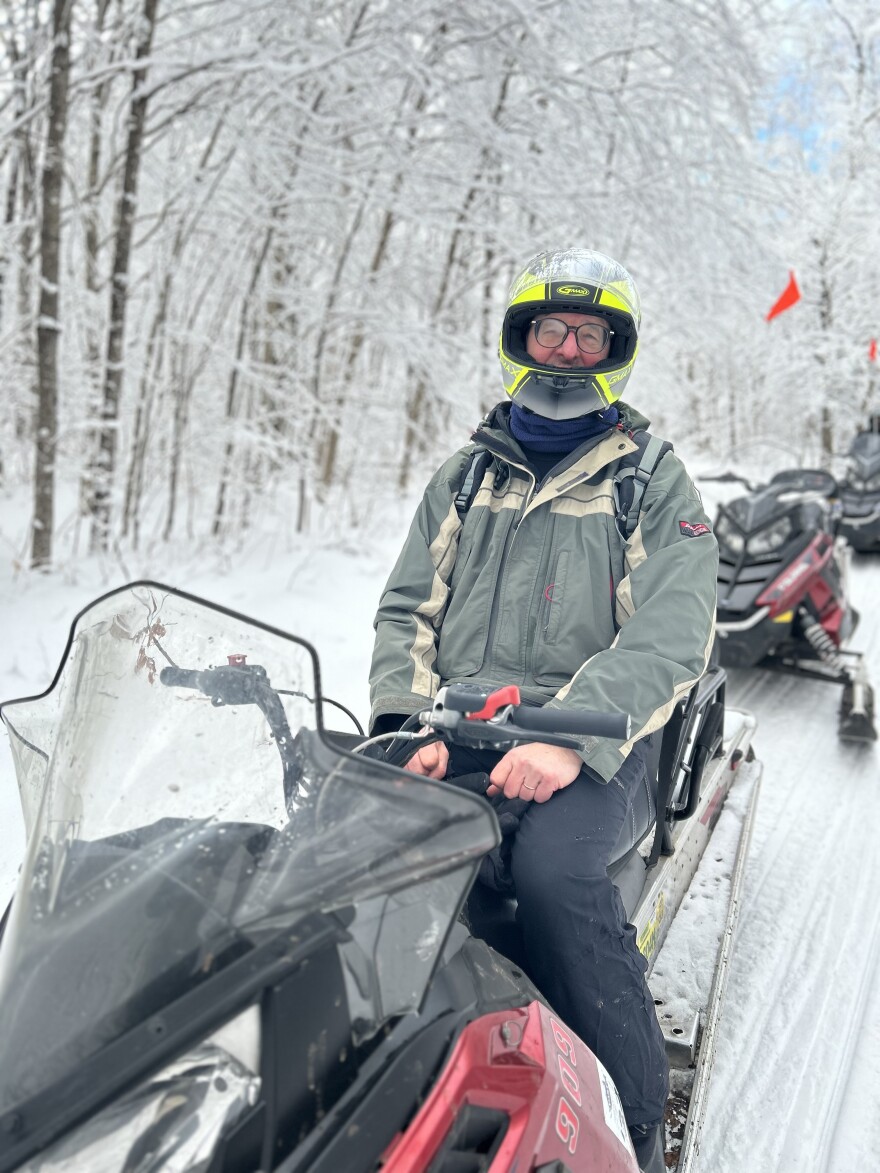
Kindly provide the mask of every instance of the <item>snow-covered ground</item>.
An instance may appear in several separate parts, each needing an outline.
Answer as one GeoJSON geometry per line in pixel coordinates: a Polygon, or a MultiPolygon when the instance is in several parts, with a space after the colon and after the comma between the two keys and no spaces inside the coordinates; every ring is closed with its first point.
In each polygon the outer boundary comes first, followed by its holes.
{"type": "MultiPolygon", "coordinates": [[[[372,642],[372,623],[380,591],[409,523],[409,510],[402,508],[397,516],[389,519],[389,536],[384,543],[372,542],[369,549],[301,541],[272,534],[229,556],[164,552],[161,561],[139,560],[128,554],[127,566],[86,558],[50,577],[18,571],[10,558],[0,568],[0,631],[3,635],[0,662],[0,701],[39,694],[50,685],[65,648],[70,626],[78,611],[98,596],[129,581],[141,578],[180,588],[312,641],[320,655],[324,694],[340,702],[365,721],[368,708],[367,676],[372,642]]],[[[5,728],[0,733],[0,907],[4,906],[13,888],[24,845],[18,798],[5,728]]]]}
{"type": "MultiPolygon", "coordinates": [[[[880,750],[839,743],[835,735],[838,690],[822,684],[766,673],[732,673],[732,702],[753,711],[759,720],[755,748],[765,767],[746,880],[746,889],[713,1075],[703,1145],[704,1166],[713,1173],[845,1173],[880,1170],[880,860],[877,831],[880,822],[880,750]]],[[[863,619],[852,645],[866,652],[871,678],[880,685],[880,558],[860,557],[853,566],[852,595],[863,619]]]]}
{"type": "MultiPolygon", "coordinates": [[[[728,987],[704,1132],[701,1166],[708,1173],[850,1173],[880,1169],[880,854],[877,849],[880,814],[880,758],[877,750],[841,745],[835,736],[837,689],[761,672],[732,676],[731,701],[758,716],[756,749],[764,764],[763,785],[746,876],[739,934],[728,987]]],[[[313,640],[321,654],[325,692],[365,718],[372,612],[406,524],[404,510],[389,523],[390,537],[368,551],[268,539],[230,558],[163,555],[162,565],[132,562],[127,568],[83,561],[52,577],[17,572],[9,559],[0,569],[0,611],[3,653],[0,659],[0,699],[29,695],[46,688],[57,665],[73,615],[95,596],[136,576],[176,585],[313,640]]],[[[0,744],[0,904],[11,891],[24,844],[5,733],[0,744]]],[[[867,652],[871,675],[880,684],[880,627],[875,606],[880,594],[880,559],[860,558],[853,568],[852,593],[863,620],[854,644],[867,652]]]]}

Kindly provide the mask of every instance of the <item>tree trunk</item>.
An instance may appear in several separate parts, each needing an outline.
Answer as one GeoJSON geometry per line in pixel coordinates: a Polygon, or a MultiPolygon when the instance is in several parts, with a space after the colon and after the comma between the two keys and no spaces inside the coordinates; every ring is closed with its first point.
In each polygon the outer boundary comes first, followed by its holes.
{"type": "MultiPolygon", "coordinates": [[[[11,236],[10,228],[14,225],[19,187],[19,179],[26,162],[22,148],[23,128],[14,137],[9,176],[4,203],[4,240],[11,236]]],[[[24,107],[24,77],[25,69],[17,50],[15,39],[10,37],[8,50],[12,63],[15,94],[15,114],[20,120],[24,107]]],[[[9,260],[4,244],[0,241],[0,312],[0,323],[3,317],[3,308],[9,260]]]]}
{"type": "Polygon", "coordinates": [[[226,501],[233,464],[235,444],[232,425],[237,413],[237,394],[239,370],[246,343],[248,318],[252,308],[252,301],[274,236],[274,225],[270,225],[254,265],[250,283],[241,307],[236,345],[236,360],[231,371],[227,392],[225,417],[227,422],[228,432],[212,527],[212,535],[216,537],[222,532],[226,510],[226,501]]]}
{"type": "Polygon", "coordinates": [[[64,151],[67,122],[70,63],[70,31],[73,0],[55,0],[53,9],[51,70],[46,148],[42,179],[41,258],[41,284],[39,317],[37,331],[38,373],[38,402],[31,556],[33,569],[49,569],[52,561],[57,438],[58,393],[59,291],[61,216],[60,206],[64,165],[64,151]]]}
{"type": "MultiPolygon", "coordinates": [[[[337,378],[336,383],[344,387],[337,395],[330,411],[320,409],[323,346],[320,338],[314,364],[316,413],[313,422],[310,439],[314,439],[319,422],[323,425],[318,458],[318,483],[321,494],[325,495],[335,482],[340,437],[340,425],[346,408],[344,384],[337,378]]],[[[384,215],[368,271],[368,282],[374,282],[381,271],[397,219],[393,206],[393,200],[401,189],[406,177],[404,165],[400,164],[391,186],[388,201],[390,205],[384,215]]],[[[349,229],[339,259],[325,310],[328,319],[333,310],[338,290],[342,282],[342,271],[350,253],[354,251],[354,242],[362,221],[365,207],[370,201],[371,189],[378,176],[374,173],[349,229]]],[[[406,159],[411,157],[417,146],[418,124],[416,120],[426,108],[428,96],[426,89],[419,89],[412,106],[412,124],[407,143],[406,159]]],[[[363,331],[357,330],[340,369],[348,373],[353,370],[364,343],[363,331]]],[[[411,86],[406,86],[401,98],[401,112],[410,100],[411,86]]],[[[424,398],[423,392],[417,387],[414,398],[421,405],[424,398]]],[[[441,36],[448,30],[442,22],[436,33],[441,36]]],[[[412,402],[407,407],[408,417],[412,415],[412,402]]],[[[506,80],[501,92],[506,89],[506,80]]]]}
{"type": "Polygon", "coordinates": [[[13,351],[13,364],[24,387],[24,395],[16,403],[14,411],[14,435],[16,440],[29,441],[33,437],[38,398],[34,328],[34,225],[37,219],[36,198],[36,165],[30,129],[30,119],[36,100],[33,72],[35,52],[32,47],[37,37],[39,14],[33,11],[33,23],[24,52],[19,53],[14,35],[8,38],[7,47],[12,63],[15,94],[14,109],[16,122],[13,171],[14,179],[7,193],[10,224],[15,224],[17,198],[18,218],[17,230],[11,233],[18,258],[16,292],[17,339],[13,351]]]}
{"type": "Polygon", "coordinates": [[[172,378],[177,390],[175,397],[172,442],[169,464],[169,485],[168,508],[162,537],[165,544],[169,541],[173,530],[175,519],[178,487],[180,476],[184,433],[185,434],[194,379],[186,368],[187,353],[182,354],[180,346],[174,346],[172,357],[172,378]]]}
{"type": "MultiPolygon", "coordinates": [[[[313,381],[314,413],[309,430],[309,447],[318,440],[321,412],[318,405],[321,393],[321,372],[324,341],[323,332],[319,331],[313,363],[314,377],[313,381]]],[[[318,476],[319,487],[328,484],[327,476],[332,480],[332,468],[335,458],[337,438],[332,423],[329,438],[322,435],[318,445],[320,454],[316,463],[323,469],[329,467],[331,471],[326,477],[323,471],[318,476]]],[[[357,230],[356,226],[347,233],[345,244],[337,256],[336,273],[331,283],[330,294],[325,304],[325,316],[329,317],[336,299],[336,295],[347,253],[357,230]]],[[[372,0],[365,0],[356,11],[343,43],[348,47],[355,44],[368,14],[372,0]]],[[[310,481],[308,474],[311,470],[306,470],[306,475],[300,474],[301,494],[298,513],[298,528],[306,523],[309,512],[309,503],[302,495],[310,481]]],[[[312,101],[310,109],[313,115],[317,115],[321,108],[327,95],[327,87],[322,87],[312,101]]],[[[359,225],[363,209],[363,200],[355,215],[355,224],[359,225]]],[[[294,157],[298,159],[302,149],[298,146],[294,157]]],[[[301,134],[308,128],[306,124],[301,134]]]]}
{"type": "MultiPolygon", "coordinates": [[[[110,306],[110,315],[103,386],[103,398],[96,464],[90,549],[94,552],[106,550],[109,538],[112,486],[115,475],[120,398],[124,371],[124,341],[130,257],[137,201],[137,191],[148,99],[143,91],[148,67],[141,63],[133,74],[128,136],[121,194],[118,208],[110,306]]],[[[150,54],[159,0],[145,0],[135,57],[138,62],[144,62],[150,54]]]]}
{"type": "MultiPolygon", "coordinates": [[[[131,534],[133,546],[137,548],[139,541],[139,517],[155,394],[155,380],[161,372],[165,353],[165,336],[173,282],[187,243],[197,226],[213,191],[213,185],[207,184],[203,200],[188,218],[181,220],[175,235],[148,337],[136,408],[123,507],[122,528],[123,535],[131,534]]],[[[227,113],[225,108],[202,154],[195,176],[202,176],[205,172],[217,142],[227,113]]],[[[234,151],[229,151],[222,162],[219,174],[231,160],[234,151]]]]}
{"type": "MultiPolygon", "coordinates": [[[[85,324],[87,377],[89,386],[90,417],[97,418],[100,399],[100,366],[101,362],[100,333],[97,314],[93,315],[92,308],[96,307],[100,281],[98,264],[99,244],[99,228],[98,211],[103,115],[110,82],[103,82],[92,89],[89,110],[89,141],[87,189],[85,197],[84,236],[86,271],[86,297],[90,305],[85,324]]],[[[86,517],[94,511],[93,461],[89,461],[81,476],[79,496],[81,514],[86,517]]],[[[109,0],[97,0],[95,30],[99,40],[103,31],[109,0]]]]}
{"type": "MultiPolygon", "coordinates": [[[[451,235],[441,279],[432,307],[432,318],[436,318],[443,309],[458,258],[460,241],[465,230],[471,208],[477,196],[480,179],[487,172],[491,159],[491,149],[484,146],[471,186],[457,215],[455,227],[451,235]]],[[[406,421],[404,441],[401,447],[401,460],[398,475],[398,488],[403,494],[408,488],[413,461],[419,450],[419,438],[423,431],[424,416],[428,405],[427,382],[420,374],[406,404],[406,421]]],[[[507,66],[492,115],[492,122],[497,124],[503,111],[512,74],[512,65],[507,66]]]]}

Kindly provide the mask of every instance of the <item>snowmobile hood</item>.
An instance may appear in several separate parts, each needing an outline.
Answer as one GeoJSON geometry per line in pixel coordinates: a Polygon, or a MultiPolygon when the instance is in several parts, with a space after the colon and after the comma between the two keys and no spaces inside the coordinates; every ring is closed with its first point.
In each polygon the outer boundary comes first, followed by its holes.
{"type": "MultiPolygon", "coordinates": [[[[480,859],[498,841],[495,817],[484,800],[333,747],[324,734],[318,661],[308,643],[158,584],[137,583],[101,598],[77,617],[61,669],[45,696],[5,704],[0,712],[10,734],[28,835],[25,861],[0,944],[0,1118],[16,1124],[0,1131],[0,1170],[5,1171],[80,1126],[87,1134],[77,1156],[80,1168],[104,1166],[86,1143],[103,1143],[97,1125],[89,1132],[88,1115],[113,1104],[122,1083],[130,1087],[175,1063],[199,1071],[191,1050],[257,995],[263,974],[329,947],[345,993],[349,1049],[363,1043],[393,1017],[416,1010],[480,859]],[[169,1051],[174,1008],[192,1003],[176,1054],[169,1051]]],[[[244,1071],[222,1050],[219,1070],[226,1081],[235,1067],[242,1111],[248,1104],[247,1085],[262,1078],[259,1043],[251,1069],[244,1071]]]]}

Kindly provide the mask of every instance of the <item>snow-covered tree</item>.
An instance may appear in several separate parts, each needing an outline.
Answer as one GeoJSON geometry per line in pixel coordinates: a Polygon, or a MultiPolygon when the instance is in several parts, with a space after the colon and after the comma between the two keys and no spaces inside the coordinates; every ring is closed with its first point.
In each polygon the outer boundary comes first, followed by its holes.
{"type": "MultiPolygon", "coordinates": [[[[508,283],[517,266],[542,248],[578,244],[610,252],[630,267],[644,295],[643,346],[630,394],[662,433],[718,457],[783,423],[792,449],[804,449],[837,418],[820,415],[839,383],[847,416],[863,413],[876,281],[870,266],[878,228],[866,211],[877,184],[876,26],[867,4],[678,0],[622,0],[609,15],[580,0],[539,0],[526,10],[505,0],[309,2],[79,0],[71,22],[69,108],[59,206],[58,367],[61,373],[54,475],[74,487],[95,549],[127,542],[144,549],[171,539],[237,541],[261,513],[299,531],[375,524],[389,500],[412,491],[500,395],[495,346],[508,283]],[[792,266],[798,271],[804,301],[771,324],[763,319],[792,266]]],[[[37,319],[43,206],[38,190],[48,132],[50,28],[35,0],[15,0],[2,27],[0,87],[0,177],[6,205],[0,251],[0,440],[7,482],[35,476],[37,319]]]]}

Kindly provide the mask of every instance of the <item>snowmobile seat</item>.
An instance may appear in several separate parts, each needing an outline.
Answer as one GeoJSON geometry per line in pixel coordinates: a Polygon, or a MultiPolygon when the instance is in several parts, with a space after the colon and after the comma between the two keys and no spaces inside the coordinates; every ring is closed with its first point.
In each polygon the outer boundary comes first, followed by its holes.
{"type": "Polygon", "coordinates": [[[659,759],[662,742],[662,737],[651,733],[642,743],[646,766],[646,778],[635,795],[630,818],[625,822],[612,854],[608,871],[613,875],[614,865],[624,857],[644,839],[654,825],[657,813],[659,759]]]}
{"type": "MultiPolygon", "coordinates": [[[[646,862],[635,849],[647,836],[655,824],[657,807],[659,782],[658,778],[662,736],[655,732],[643,741],[647,769],[645,782],[635,796],[630,818],[625,821],[611,858],[607,872],[619,889],[627,910],[633,908],[643,888],[646,862]]],[[[527,971],[524,946],[520,929],[516,921],[516,900],[514,896],[498,891],[481,881],[476,881],[468,898],[463,918],[472,934],[483,939],[493,948],[527,971]]]]}

